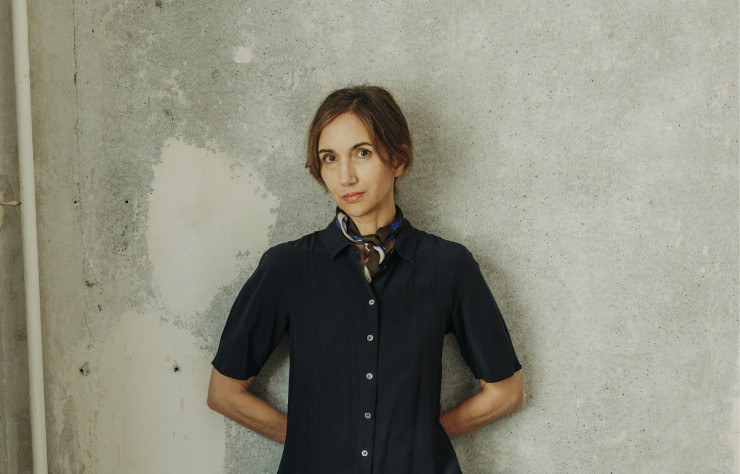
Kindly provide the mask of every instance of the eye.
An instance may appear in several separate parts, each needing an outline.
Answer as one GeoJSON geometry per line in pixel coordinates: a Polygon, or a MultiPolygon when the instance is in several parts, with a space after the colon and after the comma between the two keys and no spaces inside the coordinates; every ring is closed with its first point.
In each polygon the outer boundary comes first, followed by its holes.
{"type": "Polygon", "coordinates": [[[357,153],[357,156],[361,158],[366,158],[370,156],[371,154],[372,153],[368,150],[364,149],[359,149],[357,153]]]}
{"type": "Polygon", "coordinates": [[[335,157],[333,155],[327,154],[322,157],[321,156],[322,161],[329,163],[333,162],[335,159],[335,157]]]}

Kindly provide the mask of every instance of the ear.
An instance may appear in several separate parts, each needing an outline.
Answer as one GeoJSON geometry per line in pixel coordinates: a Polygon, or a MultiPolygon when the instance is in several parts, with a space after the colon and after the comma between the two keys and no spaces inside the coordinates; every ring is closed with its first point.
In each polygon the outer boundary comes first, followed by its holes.
{"type": "Polygon", "coordinates": [[[404,163],[399,161],[394,157],[394,163],[398,163],[393,166],[393,173],[395,178],[398,178],[403,172],[405,168],[405,164],[404,163]]]}
{"type": "MultiPolygon", "coordinates": [[[[398,178],[403,172],[405,169],[405,163],[402,162],[397,159],[397,155],[394,155],[393,159],[394,167],[393,165],[394,173],[394,177],[398,178]]],[[[404,144],[400,146],[408,153],[408,146],[404,144]]]]}

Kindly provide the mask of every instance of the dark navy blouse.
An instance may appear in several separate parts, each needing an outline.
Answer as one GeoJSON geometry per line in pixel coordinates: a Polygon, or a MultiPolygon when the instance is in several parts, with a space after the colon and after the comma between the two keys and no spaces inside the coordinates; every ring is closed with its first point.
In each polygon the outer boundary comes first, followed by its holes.
{"type": "Polygon", "coordinates": [[[446,332],[455,333],[463,356],[476,379],[495,382],[508,378],[521,368],[501,314],[474,258],[465,246],[416,229],[404,218],[396,243],[386,258],[389,267],[368,283],[361,271],[359,249],[344,237],[334,220],[323,230],[274,246],[264,253],[254,273],[240,291],[229,314],[212,364],[221,374],[241,381],[258,374],[285,331],[289,331],[290,355],[287,433],[278,474],[447,474],[461,473],[455,451],[439,420],[443,341],[446,332]]]}

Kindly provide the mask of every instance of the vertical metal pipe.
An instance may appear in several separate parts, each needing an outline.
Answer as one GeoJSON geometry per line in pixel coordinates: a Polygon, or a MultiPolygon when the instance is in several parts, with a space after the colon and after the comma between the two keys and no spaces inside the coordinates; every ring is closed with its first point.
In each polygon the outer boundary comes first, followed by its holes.
{"type": "Polygon", "coordinates": [[[12,0],[13,43],[16,95],[16,105],[21,203],[21,219],[23,243],[24,269],[29,377],[33,465],[33,474],[47,474],[47,457],[42,348],[38,254],[35,195],[35,185],[32,136],[30,80],[30,63],[29,59],[27,5],[26,0],[12,0]]]}

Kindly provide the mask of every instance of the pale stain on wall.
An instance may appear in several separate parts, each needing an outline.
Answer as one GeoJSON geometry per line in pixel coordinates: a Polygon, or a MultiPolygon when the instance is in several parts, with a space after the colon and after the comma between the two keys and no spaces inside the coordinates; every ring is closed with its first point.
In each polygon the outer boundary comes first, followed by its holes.
{"type": "Polygon", "coordinates": [[[206,397],[213,353],[189,324],[197,312],[208,311],[221,287],[241,278],[245,259],[256,260],[268,247],[268,232],[275,220],[272,210],[279,204],[245,165],[223,154],[194,147],[172,137],[164,142],[160,162],[155,165],[149,207],[146,235],[153,285],[157,289],[156,298],[141,310],[130,310],[105,318],[115,322],[105,328],[93,344],[82,340],[66,349],[67,358],[75,365],[66,367],[63,393],[76,393],[78,398],[68,400],[74,405],[56,404],[51,413],[57,424],[73,424],[76,428],[82,464],[92,472],[117,473],[160,473],[164,472],[215,473],[224,471],[226,448],[225,418],[206,407],[206,397]],[[69,413],[74,413],[75,421],[68,420],[69,413]]]}
{"type": "Polygon", "coordinates": [[[233,56],[232,54],[233,59],[236,63],[247,64],[251,62],[253,58],[253,53],[250,49],[243,46],[240,46],[233,48],[233,56]]]}
{"type": "Polygon", "coordinates": [[[120,473],[128,472],[147,473],[182,472],[192,473],[223,472],[225,451],[224,420],[208,408],[205,403],[210,371],[211,354],[199,349],[200,342],[190,332],[163,321],[157,313],[141,314],[129,312],[121,315],[120,323],[111,329],[110,335],[95,353],[96,360],[91,361],[91,374],[96,374],[98,380],[99,412],[91,429],[96,435],[95,465],[91,472],[120,473]]]}
{"type": "Polygon", "coordinates": [[[246,166],[223,154],[193,147],[175,139],[168,139],[165,143],[160,162],[155,168],[155,178],[150,202],[147,238],[154,282],[161,296],[160,301],[170,312],[189,314],[207,309],[212,299],[223,285],[237,277],[244,266],[242,260],[250,253],[256,257],[268,248],[268,229],[275,223],[275,215],[270,212],[280,204],[262,185],[246,166]]]}

